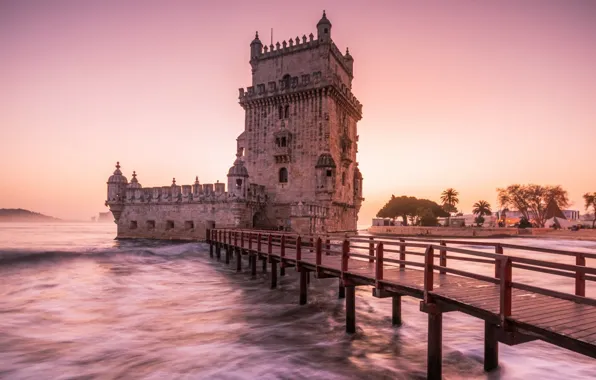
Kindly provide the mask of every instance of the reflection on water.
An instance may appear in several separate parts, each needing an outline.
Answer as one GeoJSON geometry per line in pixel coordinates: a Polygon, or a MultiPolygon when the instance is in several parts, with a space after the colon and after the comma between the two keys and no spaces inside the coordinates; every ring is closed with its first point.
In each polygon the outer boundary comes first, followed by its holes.
{"type": "MultiPolygon", "coordinates": [[[[345,335],[343,300],[337,300],[337,279],[312,280],[310,284],[308,305],[298,306],[298,283],[296,273],[291,269],[280,280],[279,289],[269,290],[267,274],[261,274],[253,281],[247,272],[240,274],[208,258],[208,246],[200,243],[175,244],[146,241],[113,241],[114,225],[83,224],[25,225],[0,225],[0,377],[10,379],[99,378],[132,378],[155,379],[178,378],[271,379],[426,378],[426,315],[420,312],[417,300],[404,296],[403,309],[404,327],[391,328],[391,300],[372,298],[370,288],[357,288],[357,335],[345,335]]],[[[501,369],[490,376],[482,372],[483,322],[457,312],[444,315],[444,373],[446,378],[551,378],[596,378],[594,360],[541,342],[532,342],[514,347],[501,346],[501,369]]],[[[559,248],[594,249],[594,242],[557,242],[559,248]]],[[[551,245],[555,242],[532,240],[535,245],[551,245]]],[[[543,278],[529,278],[528,281],[541,282],[543,278]]]]}

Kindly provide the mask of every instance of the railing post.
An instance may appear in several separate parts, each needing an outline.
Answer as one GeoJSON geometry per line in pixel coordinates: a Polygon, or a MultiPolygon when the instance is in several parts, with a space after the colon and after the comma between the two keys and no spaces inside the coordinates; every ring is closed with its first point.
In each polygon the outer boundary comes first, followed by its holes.
{"type": "Polygon", "coordinates": [[[248,238],[249,239],[248,244],[248,250],[250,254],[252,250],[252,240],[253,234],[251,233],[249,233],[248,238]]]}
{"type": "Polygon", "coordinates": [[[512,262],[510,257],[504,256],[501,262],[500,292],[500,317],[501,327],[504,328],[506,324],[506,318],[510,317],[512,313],[512,262]]]}
{"type": "MultiPolygon", "coordinates": [[[[495,261],[495,278],[500,278],[501,274],[501,260],[500,258],[496,258],[495,261]]],[[[502,255],[503,253],[503,247],[499,244],[498,243],[495,247],[495,254],[499,254],[502,255]]]]}
{"type": "MultiPolygon", "coordinates": [[[[439,265],[442,267],[447,267],[447,252],[445,249],[441,249],[440,252],[440,261],[439,265]]],[[[445,247],[446,245],[445,241],[441,241],[440,244],[441,246],[445,247]]],[[[445,274],[446,272],[445,270],[441,269],[440,269],[439,273],[441,274],[445,274]]]]}
{"type": "MultiPolygon", "coordinates": [[[[406,253],[405,251],[406,247],[405,242],[405,238],[404,240],[403,238],[398,240],[401,242],[400,247],[400,252],[399,259],[403,261],[407,260],[406,259],[406,253]]],[[[405,263],[400,263],[400,269],[405,269],[406,266],[405,263]]]]}
{"type": "Polygon", "coordinates": [[[272,236],[270,233],[268,236],[268,250],[267,252],[269,256],[269,259],[271,262],[270,257],[272,253],[272,236]]]}
{"type": "Polygon", "coordinates": [[[424,273],[424,303],[431,303],[431,297],[429,293],[433,290],[433,286],[434,274],[433,272],[434,268],[434,250],[432,246],[433,245],[429,245],[426,250],[425,254],[424,273]]]}
{"type": "MultiPolygon", "coordinates": [[[[576,270],[575,277],[575,295],[585,297],[585,272],[576,270]]],[[[576,255],[576,265],[579,266],[585,267],[586,264],[585,255],[579,251],[576,255]]]]}
{"type": "Polygon", "coordinates": [[[384,243],[380,242],[377,244],[376,255],[376,262],[375,264],[376,268],[375,275],[376,285],[377,289],[380,289],[380,286],[379,281],[383,280],[383,244],[384,243]]]}
{"type": "Polygon", "coordinates": [[[261,252],[261,245],[262,237],[261,233],[258,233],[257,238],[257,253],[260,254],[261,252]]]}
{"type": "Polygon", "coordinates": [[[234,245],[236,249],[238,245],[238,235],[237,231],[234,231],[234,245]]]}
{"type": "Polygon", "coordinates": [[[343,272],[347,272],[348,270],[349,250],[349,242],[348,240],[344,240],[342,247],[342,256],[341,267],[342,275],[343,277],[343,272]]]}
{"type": "Polygon", "coordinates": [[[314,247],[315,241],[313,237],[310,237],[310,247],[309,251],[310,253],[314,252],[314,247]]]}
{"type": "Polygon", "coordinates": [[[244,248],[244,232],[241,232],[240,235],[241,248],[244,248]]]}
{"type": "Polygon", "coordinates": [[[319,266],[321,265],[322,261],[322,240],[319,236],[316,241],[316,249],[315,253],[316,257],[316,265],[319,266]]]}
{"type": "Polygon", "coordinates": [[[373,237],[370,237],[369,240],[370,240],[369,245],[369,254],[370,258],[369,259],[369,263],[372,263],[374,260],[375,251],[374,250],[374,242],[373,237]]]}

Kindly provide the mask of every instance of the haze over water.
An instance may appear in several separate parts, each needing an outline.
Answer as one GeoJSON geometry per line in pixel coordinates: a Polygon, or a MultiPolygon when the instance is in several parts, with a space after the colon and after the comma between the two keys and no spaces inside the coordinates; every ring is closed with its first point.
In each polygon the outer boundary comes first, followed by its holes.
{"type": "MultiPolygon", "coordinates": [[[[230,267],[209,258],[207,245],[202,243],[171,243],[144,241],[114,241],[115,226],[111,224],[0,224],[0,378],[9,379],[63,379],[77,377],[89,379],[158,379],[173,378],[196,379],[285,379],[426,378],[426,315],[419,311],[419,301],[404,296],[403,307],[404,326],[391,328],[391,301],[373,298],[369,287],[359,287],[356,293],[357,335],[345,335],[344,300],[337,300],[337,279],[311,280],[308,305],[298,306],[298,279],[293,269],[288,269],[286,277],[280,277],[279,289],[270,290],[268,276],[259,272],[257,280],[251,280],[245,263],[245,272],[239,275],[230,267]]],[[[483,321],[456,312],[444,314],[444,378],[561,379],[596,379],[594,360],[542,342],[532,342],[514,347],[500,345],[500,370],[489,376],[482,371],[483,321]]],[[[526,240],[527,244],[588,251],[596,249],[595,242],[526,240]]],[[[541,274],[537,278],[525,277],[523,281],[568,291],[571,285],[565,281],[553,283],[547,275],[541,274]]],[[[588,283],[588,296],[595,296],[593,283],[588,283]]]]}

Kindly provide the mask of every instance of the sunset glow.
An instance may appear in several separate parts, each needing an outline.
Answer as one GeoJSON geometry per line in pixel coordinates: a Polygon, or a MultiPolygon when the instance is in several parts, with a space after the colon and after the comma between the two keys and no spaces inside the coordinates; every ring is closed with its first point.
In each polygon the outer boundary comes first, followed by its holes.
{"type": "Polygon", "coordinates": [[[593,170],[596,135],[596,2],[589,1],[313,1],[291,2],[267,1],[4,1],[0,3],[0,207],[19,207],[66,219],[87,219],[105,210],[106,182],[118,160],[129,180],[134,169],[142,186],[167,186],[175,176],[178,185],[191,184],[197,174],[202,183],[226,182],[226,172],[235,160],[236,138],[244,127],[244,112],[238,104],[238,88],[250,85],[249,45],[257,30],[268,45],[272,27],[273,43],[313,32],[324,8],[333,25],[334,41],[343,52],[347,46],[354,59],[353,92],[364,106],[359,128],[358,160],[364,179],[364,201],[359,224],[367,224],[392,194],[417,196],[438,201],[442,191],[450,186],[460,192],[460,209],[470,213],[473,203],[484,198],[496,208],[496,188],[515,183],[561,184],[569,193],[573,208],[583,212],[582,193],[596,191],[596,177],[593,170]]]}

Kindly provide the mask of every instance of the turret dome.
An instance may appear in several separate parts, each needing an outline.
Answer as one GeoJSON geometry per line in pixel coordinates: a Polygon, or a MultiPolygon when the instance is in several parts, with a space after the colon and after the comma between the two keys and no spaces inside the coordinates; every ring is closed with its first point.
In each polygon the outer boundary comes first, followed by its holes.
{"type": "Polygon", "coordinates": [[[241,155],[239,151],[237,154],[237,158],[234,163],[234,165],[230,168],[228,173],[227,176],[230,177],[247,177],[249,176],[248,171],[244,165],[244,162],[240,159],[241,155]]]}
{"type": "Polygon", "coordinates": [[[118,161],[116,165],[116,170],[114,171],[112,176],[110,176],[107,183],[110,184],[127,184],[128,182],[125,176],[123,176],[121,171],[120,170],[120,166],[118,161]]]}
{"type": "Polygon", "coordinates": [[[323,15],[319,22],[317,23],[317,27],[322,25],[326,25],[331,26],[331,23],[329,19],[327,19],[325,10],[324,12],[323,10],[323,15]]]}
{"type": "Polygon", "coordinates": [[[129,184],[128,183],[128,188],[134,189],[138,189],[142,188],[141,184],[138,182],[136,172],[137,171],[133,171],[132,178],[129,184]]]}
{"type": "Polygon", "coordinates": [[[327,167],[336,168],[336,165],[334,160],[332,156],[328,153],[324,153],[320,155],[318,159],[315,167],[318,168],[323,167],[327,167]]]}

